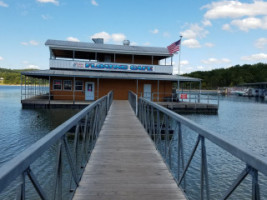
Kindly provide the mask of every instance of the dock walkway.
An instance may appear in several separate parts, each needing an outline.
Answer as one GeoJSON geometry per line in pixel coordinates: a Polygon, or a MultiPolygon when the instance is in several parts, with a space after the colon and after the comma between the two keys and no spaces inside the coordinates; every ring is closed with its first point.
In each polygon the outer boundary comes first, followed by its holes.
{"type": "Polygon", "coordinates": [[[183,193],[178,187],[160,155],[155,148],[154,144],[137,118],[132,110],[128,101],[118,101],[114,100],[112,104],[109,112],[101,131],[95,147],[85,170],[79,186],[76,191],[73,200],[89,200],[93,199],[102,200],[107,199],[126,200],[159,200],[186,199],[183,193]]]}

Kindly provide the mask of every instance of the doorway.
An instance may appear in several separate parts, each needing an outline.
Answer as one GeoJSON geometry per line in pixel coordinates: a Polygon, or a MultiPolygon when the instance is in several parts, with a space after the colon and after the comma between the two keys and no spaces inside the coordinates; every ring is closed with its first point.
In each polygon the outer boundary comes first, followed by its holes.
{"type": "Polygon", "coordinates": [[[148,100],[151,100],[151,84],[144,84],[144,98],[148,100]]]}
{"type": "Polygon", "coordinates": [[[90,101],[94,100],[94,93],[95,89],[94,84],[95,86],[94,82],[86,82],[85,85],[85,100],[90,100],[90,101]]]}

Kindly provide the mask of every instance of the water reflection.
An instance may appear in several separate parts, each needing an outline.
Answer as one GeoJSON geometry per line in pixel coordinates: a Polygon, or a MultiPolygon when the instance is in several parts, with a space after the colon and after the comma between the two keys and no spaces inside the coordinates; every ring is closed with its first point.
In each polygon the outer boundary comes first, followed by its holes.
{"type": "MultiPolygon", "coordinates": [[[[0,143],[1,141],[0,150],[0,166],[13,158],[32,144],[44,136],[59,125],[78,112],[80,110],[68,109],[22,109],[20,102],[20,87],[14,86],[0,86],[0,143]]],[[[54,163],[56,158],[56,148],[52,146],[49,150],[44,153],[41,158],[36,161],[33,165],[33,169],[44,186],[50,188],[54,183],[52,178],[55,165],[54,163]],[[48,157],[50,162],[47,162],[48,157]]],[[[14,199],[15,191],[7,188],[1,195],[0,199],[14,199]]],[[[28,199],[38,199],[38,196],[34,189],[27,189],[30,191],[27,195],[28,199]]],[[[20,179],[16,180],[14,185],[18,185],[20,179]]],[[[31,187],[29,183],[26,187],[31,187]]],[[[53,191],[52,187],[49,191],[53,191]]]]}

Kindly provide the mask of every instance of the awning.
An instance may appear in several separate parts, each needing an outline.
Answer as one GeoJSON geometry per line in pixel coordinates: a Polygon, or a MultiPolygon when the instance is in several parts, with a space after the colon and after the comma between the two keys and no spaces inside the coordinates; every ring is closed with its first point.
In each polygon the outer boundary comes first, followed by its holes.
{"type": "Polygon", "coordinates": [[[169,81],[194,82],[199,82],[202,80],[201,79],[182,76],[175,75],[147,74],[134,73],[118,72],[106,72],[100,71],[102,72],[92,71],[86,71],[58,70],[40,70],[36,71],[27,71],[21,72],[22,75],[48,79],[48,77],[71,77],[92,78],[113,79],[124,79],[145,80],[162,80],[169,81]]]}

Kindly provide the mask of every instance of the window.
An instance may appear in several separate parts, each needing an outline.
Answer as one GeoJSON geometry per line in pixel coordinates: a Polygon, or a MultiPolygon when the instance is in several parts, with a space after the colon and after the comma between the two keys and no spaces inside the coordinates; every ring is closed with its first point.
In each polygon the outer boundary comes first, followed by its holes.
{"type": "Polygon", "coordinates": [[[56,90],[62,90],[62,80],[53,80],[53,89],[56,90]]]}
{"type": "Polygon", "coordinates": [[[83,81],[77,80],[76,79],[75,86],[75,90],[78,91],[83,91],[83,81]]]}
{"type": "Polygon", "coordinates": [[[64,80],[63,83],[63,89],[66,90],[72,90],[72,81],[70,80],[64,80]]]}
{"type": "Polygon", "coordinates": [[[104,58],[104,62],[111,62],[111,55],[105,55],[104,58]]]}

